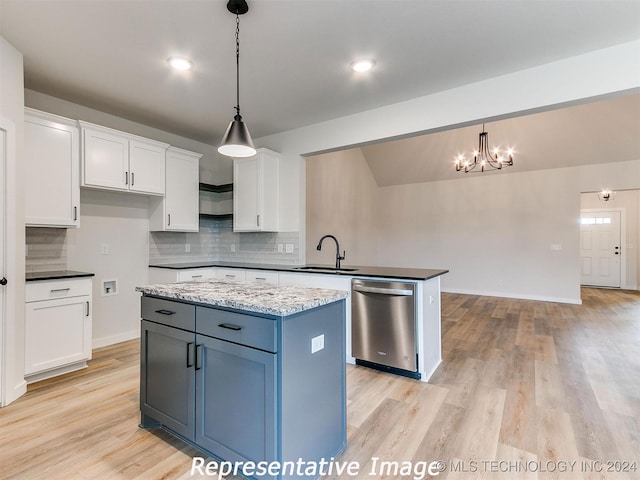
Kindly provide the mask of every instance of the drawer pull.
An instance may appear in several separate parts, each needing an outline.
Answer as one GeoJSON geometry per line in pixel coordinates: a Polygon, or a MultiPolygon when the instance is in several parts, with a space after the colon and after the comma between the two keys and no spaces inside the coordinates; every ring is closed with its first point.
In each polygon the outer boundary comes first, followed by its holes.
{"type": "Polygon", "coordinates": [[[223,323],[218,325],[219,327],[235,331],[239,331],[243,329],[241,328],[243,327],[235,325],[226,323],[223,323]]]}
{"type": "Polygon", "coordinates": [[[50,291],[51,293],[66,292],[70,291],[70,288],[62,288],[60,289],[51,289],[50,291]]]}
{"type": "Polygon", "coordinates": [[[169,315],[174,315],[176,312],[164,309],[160,309],[162,310],[156,310],[155,313],[160,313],[158,314],[166,315],[171,316],[169,315]]]}
{"type": "Polygon", "coordinates": [[[202,273],[201,275],[192,275],[191,279],[192,278],[193,279],[197,278],[201,278],[203,277],[202,273]]]}
{"type": "Polygon", "coordinates": [[[234,279],[236,278],[236,275],[234,274],[225,274],[226,279],[227,278],[234,279]]]}
{"type": "Polygon", "coordinates": [[[193,366],[194,365],[191,358],[191,354],[192,348],[191,348],[194,344],[194,342],[190,342],[185,346],[187,346],[186,359],[186,367],[189,368],[193,366]]]}

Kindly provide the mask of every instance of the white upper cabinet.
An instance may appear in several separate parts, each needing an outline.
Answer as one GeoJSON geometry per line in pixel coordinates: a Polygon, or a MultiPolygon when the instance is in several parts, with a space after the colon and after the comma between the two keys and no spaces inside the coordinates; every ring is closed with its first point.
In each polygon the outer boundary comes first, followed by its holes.
{"type": "Polygon", "coordinates": [[[199,228],[199,160],[202,155],[173,147],[169,147],[166,152],[166,181],[165,196],[161,198],[151,198],[150,203],[150,231],[168,231],[197,232],[199,228]]]}
{"type": "Polygon", "coordinates": [[[80,194],[79,187],[79,157],[80,147],[78,126],[75,121],[29,108],[25,108],[24,148],[24,161],[26,173],[26,212],[26,226],[62,227],[79,227],[80,194]]]}
{"type": "Polygon", "coordinates": [[[116,190],[155,195],[165,195],[165,154],[168,144],[140,137],[81,121],[82,135],[81,156],[82,163],[81,186],[102,189],[116,190]]]}
{"type": "Polygon", "coordinates": [[[240,158],[234,158],[234,183],[233,206],[234,212],[233,231],[241,232],[278,231],[278,226],[279,154],[268,149],[258,149],[258,153],[254,157],[240,158]]]}

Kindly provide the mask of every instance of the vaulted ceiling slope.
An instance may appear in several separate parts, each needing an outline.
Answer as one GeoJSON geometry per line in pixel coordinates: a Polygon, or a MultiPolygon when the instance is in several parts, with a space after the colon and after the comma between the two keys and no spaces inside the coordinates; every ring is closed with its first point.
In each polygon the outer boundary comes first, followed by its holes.
{"type": "MultiPolygon", "coordinates": [[[[499,0],[422,1],[418,0],[249,0],[250,12],[241,18],[241,103],[243,115],[255,138],[421,96],[640,38],[640,2],[611,0],[556,0],[552,2],[499,0]],[[353,74],[348,66],[355,57],[375,57],[377,66],[368,76],[353,74]]],[[[0,33],[24,54],[26,87],[208,143],[217,143],[235,110],[234,18],[225,8],[226,0],[0,0],[0,33]],[[177,53],[190,56],[196,67],[187,74],[178,74],[167,69],[166,58],[177,53]]]]}
{"type": "MultiPolygon", "coordinates": [[[[640,160],[640,95],[630,95],[487,123],[485,128],[489,135],[489,147],[514,148],[514,166],[498,171],[486,172],[482,175],[510,173],[602,163],[640,160]]],[[[466,174],[455,171],[453,159],[460,153],[469,158],[472,151],[478,147],[478,136],[483,126],[478,125],[361,147],[363,154],[379,187],[461,178],[479,174],[474,172],[466,174]]]]}

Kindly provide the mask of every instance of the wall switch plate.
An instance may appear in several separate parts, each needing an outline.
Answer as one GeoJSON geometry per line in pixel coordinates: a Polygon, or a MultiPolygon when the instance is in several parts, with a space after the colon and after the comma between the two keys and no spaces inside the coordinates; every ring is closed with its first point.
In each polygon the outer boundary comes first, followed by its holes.
{"type": "Polygon", "coordinates": [[[185,246],[185,253],[190,253],[191,249],[191,247],[189,243],[186,243],[185,246]]]}
{"type": "Polygon", "coordinates": [[[294,245],[289,243],[285,245],[285,250],[287,254],[293,254],[294,252],[294,245]]]}
{"type": "Polygon", "coordinates": [[[107,244],[101,244],[101,255],[109,255],[109,245],[107,244]]]}
{"type": "Polygon", "coordinates": [[[278,243],[280,244],[277,244],[277,249],[278,253],[283,253],[284,251],[284,247],[282,243],[278,243]]]}
{"type": "Polygon", "coordinates": [[[558,251],[562,250],[562,248],[561,244],[551,244],[550,248],[554,251],[558,251]]]}
{"type": "Polygon", "coordinates": [[[313,354],[319,351],[324,349],[324,334],[315,337],[311,339],[311,353],[313,354]]]}

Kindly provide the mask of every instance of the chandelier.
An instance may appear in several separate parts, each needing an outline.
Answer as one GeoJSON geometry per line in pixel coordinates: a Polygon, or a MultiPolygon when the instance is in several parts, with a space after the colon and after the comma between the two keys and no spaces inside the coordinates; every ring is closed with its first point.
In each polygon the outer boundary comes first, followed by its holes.
{"type": "Polygon", "coordinates": [[[478,149],[472,152],[473,160],[466,159],[464,155],[460,154],[455,158],[455,167],[457,172],[464,171],[462,172],[467,173],[479,167],[481,172],[488,170],[499,170],[505,167],[513,165],[513,149],[507,149],[503,155],[499,148],[495,147],[490,152],[488,144],[488,134],[485,130],[483,122],[482,132],[479,135],[479,142],[478,149]]]}

